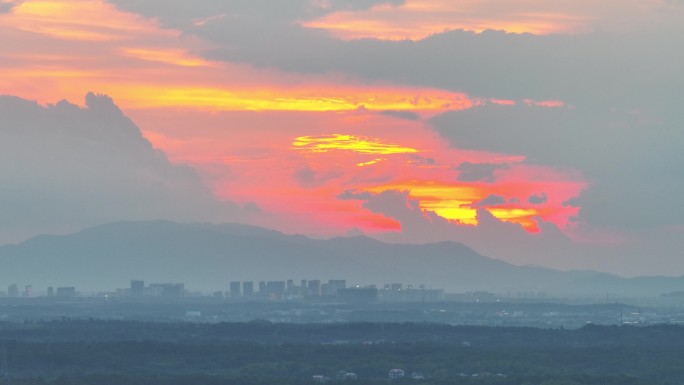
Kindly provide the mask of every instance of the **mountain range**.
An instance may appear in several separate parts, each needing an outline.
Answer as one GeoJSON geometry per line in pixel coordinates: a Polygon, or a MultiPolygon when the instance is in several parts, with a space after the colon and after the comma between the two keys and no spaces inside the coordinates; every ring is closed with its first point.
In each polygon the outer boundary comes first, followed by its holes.
{"type": "Polygon", "coordinates": [[[449,292],[487,291],[515,295],[520,292],[544,292],[550,295],[647,297],[684,290],[684,277],[648,277],[626,278],[594,271],[562,271],[533,266],[518,266],[483,256],[463,244],[446,242],[419,245],[384,243],[364,236],[326,239],[314,239],[299,235],[289,235],[259,227],[237,224],[178,223],[167,221],[115,222],[91,228],[70,235],[41,235],[18,244],[0,246],[0,287],[12,284],[33,285],[35,292],[50,286],[73,286],[82,291],[101,291],[128,286],[131,279],[144,279],[146,283],[182,282],[191,290],[205,291],[226,290],[230,281],[259,281],[295,279],[346,279],[349,285],[384,284],[398,282],[442,289],[449,292]]]}

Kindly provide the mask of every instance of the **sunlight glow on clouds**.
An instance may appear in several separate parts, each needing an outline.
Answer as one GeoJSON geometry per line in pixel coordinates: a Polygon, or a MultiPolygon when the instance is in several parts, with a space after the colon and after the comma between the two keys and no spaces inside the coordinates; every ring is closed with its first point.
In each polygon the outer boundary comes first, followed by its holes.
{"type": "Polygon", "coordinates": [[[550,11],[546,12],[537,12],[508,6],[499,1],[462,1],[457,4],[449,0],[407,0],[405,4],[400,6],[386,5],[379,5],[368,11],[344,11],[331,14],[319,19],[303,23],[305,27],[325,29],[342,39],[376,38],[386,40],[419,40],[437,33],[459,29],[476,32],[481,32],[488,29],[501,30],[512,33],[526,33],[541,34],[578,32],[586,29],[585,25],[589,16],[550,11]]]}
{"type": "MultiPolygon", "coordinates": [[[[516,174],[524,156],[453,150],[428,128],[421,119],[443,112],[465,110],[484,103],[516,104],[511,100],[474,98],[462,93],[431,88],[359,81],[333,74],[299,75],[204,59],[195,52],[210,45],[174,30],[160,27],[155,20],[124,12],[101,0],[51,1],[25,0],[9,14],[0,15],[0,43],[11,49],[0,52],[5,79],[0,85],[0,91],[51,103],[64,97],[78,102],[89,89],[107,93],[140,123],[148,139],[167,152],[173,161],[191,164],[201,172],[220,198],[245,204],[253,202],[290,222],[295,214],[302,229],[326,227],[338,231],[355,226],[366,231],[397,230],[397,221],[366,210],[357,201],[336,199],[341,192],[352,189],[374,193],[391,190],[408,191],[423,209],[463,225],[477,225],[476,203],[495,193],[524,203],[527,196],[542,191],[551,197],[550,202],[532,208],[518,202],[485,207],[496,217],[522,226],[529,231],[538,231],[535,219],[537,215],[566,229],[569,217],[579,209],[559,206],[561,202],[579,194],[583,182],[572,180],[564,191],[548,187],[548,178],[525,182],[530,176],[524,172],[513,179],[517,188],[498,184],[492,175],[488,183],[459,181],[455,166],[466,162],[507,165],[498,169],[499,178],[516,174]],[[263,127],[256,130],[254,122],[240,122],[245,111],[263,116],[263,127]],[[210,134],[201,136],[205,125],[218,127],[210,134]],[[186,121],[177,117],[203,113],[186,121]],[[229,120],[221,117],[221,113],[231,113],[229,120]],[[30,46],[17,41],[32,41],[30,46]]],[[[445,4],[432,0],[419,7],[411,1],[404,7],[377,8],[385,11],[434,12],[445,4]]],[[[564,103],[525,100],[526,105],[562,107],[564,103]]]]}
{"type": "Polygon", "coordinates": [[[87,91],[95,90],[109,94],[124,108],[175,108],[212,110],[347,111],[359,109],[409,111],[434,114],[447,110],[458,110],[472,107],[474,103],[466,94],[421,87],[409,87],[386,84],[356,83],[350,79],[324,76],[310,77],[285,74],[275,71],[254,69],[247,66],[207,61],[193,52],[210,46],[175,30],[162,28],[154,21],[118,9],[102,0],[52,1],[26,0],[10,13],[0,15],[0,44],[7,49],[0,53],[0,66],[7,77],[3,91],[47,103],[64,98],[78,102],[87,91]],[[20,40],[30,40],[31,44],[19,44],[20,40]]]}
{"type": "Polygon", "coordinates": [[[433,212],[441,217],[460,224],[471,225],[478,225],[477,212],[480,207],[484,207],[495,217],[504,221],[519,224],[529,232],[539,232],[537,218],[554,222],[561,228],[566,228],[569,224],[568,219],[577,213],[577,209],[563,205],[558,198],[572,196],[579,193],[583,187],[583,183],[565,183],[561,186],[553,186],[554,182],[504,183],[493,185],[478,183],[459,183],[429,180],[412,180],[371,187],[362,190],[377,194],[387,191],[406,191],[409,197],[417,201],[422,210],[433,212]],[[543,207],[537,207],[519,199],[527,191],[540,188],[554,190],[555,202],[543,207]],[[479,204],[495,194],[503,194],[504,201],[487,204],[479,204]]]}
{"type": "Polygon", "coordinates": [[[181,66],[196,67],[207,66],[211,66],[212,64],[200,58],[190,56],[185,51],[178,49],[161,49],[129,48],[123,48],[120,53],[125,56],[129,56],[143,60],[161,62],[181,66]]]}
{"type": "MultiPolygon", "coordinates": [[[[315,152],[326,152],[334,150],[338,150],[351,151],[366,154],[379,154],[383,155],[394,154],[415,153],[419,151],[415,149],[394,144],[384,143],[376,138],[359,137],[352,135],[332,134],[334,135],[320,136],[316,137],[308,136],[297,137],[292,144],[296,150],[315,152]]],[[[367,165],[377,163],[378,159],[373,160],[362,164],[367,165]]]]}
{"type": "MultiPolygon", "coordinates": [[[[455,240],[474,245],[494,257],[525,263],[555,260],[556,266],[575,267],[574,255],[604,261],[604,250],[587,246],[603,243],[617,256],[632,255],[634,268],[654,269],[644,255],[653,255],[677,269],[682,238],[670,229],[681,229],[684,206],[677,203],[684,194],[681,97],[684,54],[680,51],[684,5],[680,0],[343,0],[339,1],[91,0],[0,0],[0,96],[4,108],[0,123],[5,140],[5,175],[23,174],[2,184],[2,190],[32,191],[35,169],[18,172],[13,162],[24,157],[94,150],[92,143],[76,138],[68,150],[56,135],[55,124],[73,129],[69,117],[82,116],[84,134],[72,131],[119,154],[131,154],[116,130],[140,131],[153,144],[137,154],[171,160],[155,174],[140,172],[152,188],[167,169],[192,171],[188,196],[200,191],[208,213],[219,203],[231,202],[251,223],[289,232],[328,236],[361,231],[386,240],[416,242],[455,240]],[[36,122],[33,136],[23,136],[21,146],[14,145],[16,122],[36,122]],[[106,126],[116,108],[119,125],[106,126]],[[21,113],[38,111],[29,119],[21,113]],[[561,249],[563,256],[548,256],[561,249]]],[[[185,210],[197,221],[213,218],[177,203],[163,206],[172,214],[185,210]]],[[[140,162],[134,155],[109,163],[109,170],[130,177],[120,162],[140,162]]],[[[27,217],[7,199],[1,211],[27,217]]],[[[58,182],[65,179],[50,171],[55,161],[45,160],[46,175],[58,182]]],[[[27,222],[21,233],[41,227],[27,222]]],[[[108,203],[92,200],[93,208],[108,203]]]]}
{"type": "Polygon", "coordinates": [[[435,34],[453,30],[464,30],[479,33],[486,30],[499,30],[511,33],[529,33],[537,35],[556,34],[574,34],[588,32],[595,29],[620,28],[627,21],[638,23],[650,11],[657,11],[662,1],[624,0],[606,0],[602,1],[578,0],[560,0],[544,2],[532,0],[511,1],[507,0],[470,0],[455,2],[451,0],[407,0],[401,5],[382,4],[365,11],[343,11],[332,13],[315,20],[302,22],[302,26],[327,30],[335,36],[344,40],[371,38],[386,40],[420,40],[435,34]],[[609,23],[618,14],[621,18],[620,23],[615,25],[609,23]]]}
{"type": "Polygon", "coordinates": [[[28,0],[20,3],[13,11],[12,22],[17,28],[25,31],[43,34],[60,39],[103,42],[115,40],[133,39],[138,33],[160,33],[170,36],[170,32],[163,32],[154,28],[154,24],[132,14],[118,12],[115,7],[100,0],[82,0],[62,1],[54,0],[36,1],[28,0]]]}

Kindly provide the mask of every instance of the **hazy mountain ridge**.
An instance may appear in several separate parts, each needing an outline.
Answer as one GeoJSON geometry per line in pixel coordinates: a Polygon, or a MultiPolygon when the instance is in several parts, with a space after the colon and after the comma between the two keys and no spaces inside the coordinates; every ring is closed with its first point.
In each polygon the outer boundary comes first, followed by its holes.
{"type": "Polygon", "coordinates": [[[227,290],[228,281],[347,278],[348,284],[379,284],[397,282],[445,289],[450,292],[459,292],[483,290],[514,295],[521,291],[546,292],[550,294],[655,296],[665,292],[684,290],[684,277],[641,277],[628,279],[608,274],[588,271],[560,271],[534,266],[519,266],[482,256],[463,244],[447,242],[420,245],[410,244],[389,244],[365,237],[335,238],[327,240],[313,239],[300,235],[290,235],[258,227],[235,224],[216,225],[200,223],[184,224],[167,221],[116,222],[87,229],[74,234],[38,236],[20,244],[0,246],[0,287],[14,283],[33,286],[38,292],[49,286],[73,286],[85,290],[112,290],[118,287],[126,287],[131,279],[143,279],[147,282],[184,282],[190,290],[227,290]]]}

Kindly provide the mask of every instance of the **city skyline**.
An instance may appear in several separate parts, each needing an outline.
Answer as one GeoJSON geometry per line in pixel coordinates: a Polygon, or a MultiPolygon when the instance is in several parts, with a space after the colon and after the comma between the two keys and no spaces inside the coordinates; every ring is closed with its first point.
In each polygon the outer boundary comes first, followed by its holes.
{"type": "MultiPolygon", "coordinates": [[[[18,284],[14,283],[9,285],[6,292],[0,289],[0,297],[17,298],[55,297],[60,298],[91,297],[118,298],[123,299],[128,298],[139,299],[145,297],[150,298],[154,297],[174,299],[200,297],[207,297],[231,299],[282,301],[319,297],[338,298],[354,301],[359,297],[368,302],[377,301],[379,295],[386,300],[417,301],[426,300],[435,301],[444,299],[445,289],[436,289],[424,284],[417,285],[400,283],[386,283],[382,285],[372,284],[355,284],[347,286],[347,279],[330,279],[326,281],[319,279],[302,279],[297,281],[292,279],[271,281],[227,281],[225,291],[218,288],[209,292],[194,291],[182,282],[172,283],[150,283],[146,285],[144,280],[136,279],[130,281],[130,287],[96,292],[81,292],[74,286],[56,287],[48,286],[45,291],[35,290],[33,285],[25,285],[21,292],[18,284]],[[369,296],[375,299],[369,300],[369,296]]],[[[493,293],[477,292],[491,296],[493,293]]]]}

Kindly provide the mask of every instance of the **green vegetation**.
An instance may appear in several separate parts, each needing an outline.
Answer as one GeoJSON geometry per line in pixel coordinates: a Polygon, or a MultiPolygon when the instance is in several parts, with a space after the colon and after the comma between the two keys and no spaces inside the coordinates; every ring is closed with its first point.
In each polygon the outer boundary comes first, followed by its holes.
{"type": "Polygon", "coordinates": [[[386,384],[389,368],[403,368],[408,377],[392,381],[393,384],[514,384],[518,385],[633,384],[678,384],[684,382],[684,328],[674,326],[632,327],[607,327],[590,325],[576,330],[521,328],[466,327],[430,324],[359,324],[309,325],[275,324],[264,322],[207,324],[82,321],[63,321],[46,323],[0,324],[0,346],[6,348],[8,367],[14,384],[84,385],[135,384],[195,385],[242,384],[314,384],[313,375],[330,376],[330,384],[343,383],[334,376],[340,370],[356,373],[359,384],[386,384]],[[410,378],[413,371],[422,373],[425,379],[410,378]]]}

